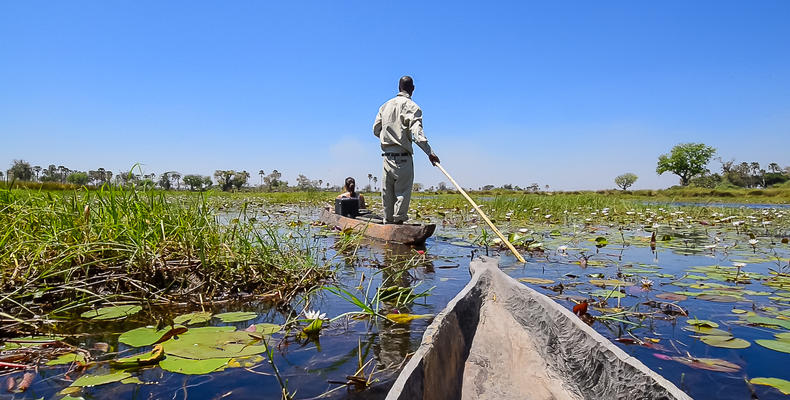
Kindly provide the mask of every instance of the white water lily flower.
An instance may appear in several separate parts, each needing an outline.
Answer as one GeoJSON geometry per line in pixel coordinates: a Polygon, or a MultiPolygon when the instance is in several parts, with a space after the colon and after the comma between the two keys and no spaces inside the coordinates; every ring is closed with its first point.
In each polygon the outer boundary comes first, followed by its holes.
{"type": "Polygon", "coordinates": [[[648,287],[652,286],[653,282],[653,281],[646,278],[642,278],[641,281],[642,286],[647,287],[648,287]]]}
{"type": "Polygon", "coordinates": [[[713,244],[711,245],[707,245],[706,244],[705,249],[713,249],[717,247],[717,244],[713,244]]]}
{"type": "Polygon", "coordinates": [[[558,246],[557,251],[563,253],[565,253],[567,249],[567,246],[565,245],[560,245],[562,246],[558,246]]]}
{"type": "Polygon", "coordinates": [[[548,219],[552,217],[552,215],[550,214],[548,214],[544,216],[544,218],[548,219]]]}
{"type": "Polygon", "coordinates": [[[520,233],[526,233],[530,231],[526,228],[521,228],[517,231],[520,233]]]}
{"type": "Polygon", "coordinates": [[[740,262],[734,262],[733,265],[734,266],[738,268],[742,268],[747,265],[745,264],[747,263],[740,262]]]}
{"type": "Polygon", "coordinates": [[[322,313],[321,314],[319,310],[316,310],[312,311],[306,311],[305,314],[306,318],[309,319],[315,320],[319,319],[321,320],[326,319],[326,313],[322,313]]]}
{"type": "Polygon", "coordinates": [[[755,246],[758,242],[758,240],[756,239],[751,239],[748,241],[750,245],[755,246]]]}

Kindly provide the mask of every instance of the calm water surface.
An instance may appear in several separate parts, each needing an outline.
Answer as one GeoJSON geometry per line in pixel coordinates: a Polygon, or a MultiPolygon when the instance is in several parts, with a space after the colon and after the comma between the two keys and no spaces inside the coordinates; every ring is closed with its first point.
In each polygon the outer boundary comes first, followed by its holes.
{"type": "MultiPolygon", "coordinates": [[[[575,304],[567,298],[581,298],[600,288],[589,283],[590,275],[638,282],[643,278],[653,281],[651,290],[640,290],[638,284],[625,289],[626,296],[619,301],[620,306],[647,314],[656,312],[648,303],[658,293],[693,290],[686,286],[674,286],[678,282],[696,283],[689,279],[680,280],[690,268],[716,265],[729,266],[740,260],[746,263],[745,272],[766,274],[786,266],[789,252],[786,244],[774,243],[770,251],[735,247],[728,252],[703,250],[713,237],[703,232],[673,232],[672,242],[660,242],[655,252],[644,243],[645,232],[634,230],[625,232],[627,246],[611,244],[597,250],[594,242],[574,240],[572,234],[552,238],[547,232],[532,232],[537,239],[546,241],[545,252],[527,253],[527,264],[520,264],[508,254],[501,253],[500,267],[514,278],[545,278],[555,282],[547,285],[529,285],[570,308],[575,304]],[[567,288],[560,294],[548,288],[561,281],[567,288]],[[559,243],[571,243],[566,251],[556,251],[559,243]],[[582,255],[589,258],[586,269],[578,263],[582,255]]],[[[767,294],[756,294],[725,302],[700,300],[693,297],[677,302],[693,317],[715,321],[738,338],[748,340],[752,345],[745,349],[727,349],[708,346],[684,329],[687,318],[682,316],[672,319],[645,318],[639,328],[629,324],[595,322],[593,327],[607,338],[631,337],[659,339],[656,347],[614,343],[698,399],[744,399],[753,395],[744,379],[756,377],[772,377],[790,380],[790,354],[769,350],[753,342],[758,339],[772,339],[774,334],[788,330],[749,326],[741,323],[733,308],[759,312],[767,306],[786,310],[790,301],[770,300],[767,294]],[[660,359],[654,354],[679,355],[722,359],[740,365],[741,371],[726,373],[695,369],[671,360],[660,359]]],[[[382,399],[399,369],[418,346],[430,319],[419,319],[405,325],[349,319],[336,321],[324,329],[318,341],[301,341],[278,334],[274,336],[274,360],[291,391],[296,391],[296,399],[308,399],[325,394],[324,398],[347,399],[382,399]],[[357,370],[360,349],[363,362],[373,359],[365,371],[375,370],[373,387],[360,392],[330,382],[343,381],[357,370]]],[[[280,387],[266,361],[248,369],[234,368],[201,376],[174,374],[155,367],[134,372],[145,384],[111,384],[83,390],[85,399],[205,399],[238,398],[280,399],[280,387]]],[[[418,300],[409,311],[413,314],[437,314],[469,280],[468,267],[473,246],[459,243],[469,232],[440,227],[437,236],[426,241],[426,258],[400,279],[403,286],[419,284],[418,291],[433,287],[430,297],[418,300]]],[[[317,239],[329,259],[341,260],[337,278],[341,286],[353,291],[356,286],[376,288],[387,273],[378,267],[404,262],[418,254],[407,246],[388,246],[366,241],[352,257],[338,258],[332,247],[337,238],[330,236],[317,239]]],[[[64,322],[60,330],[79,334],[69,340],[87,349],[97,342],[108,342],[115,350],[126,351],[128,347],[117,342],[118,333],[153,322],[142,315],[122,323],[64,322]]],[[[64,368],[41,369],[32,387],[24,394],[1,394],[2,399],[62,398],[56,393],[71,383],[63,377],[64,368]]],[[[272,308],[266,303],[242,303],[213,308],[213,312],[234,311],[256,311],[258,319],[229,325],[242,329],[254,323],[283,323],[287,308],[272,308]]],[[[326,312],[329,318],[356,309],[353,305],[329,293],[323,292],[310,297],[310,308],[326,312]]],[[[756,385],[753,389],[760,399],[784,398],[776,389],[756,385]]],[[[754,281],[739,286],[758,293],[778,291],[754,281]]],[[[595,233],[612,239],[622,237],[616,229],[603,227],[595,233]]],[[[109,367],[101,364],[91,370],[96,374],[109,367]]],[[[607,307],[618,306],[617,299],[609,299],[607,307]]]]}

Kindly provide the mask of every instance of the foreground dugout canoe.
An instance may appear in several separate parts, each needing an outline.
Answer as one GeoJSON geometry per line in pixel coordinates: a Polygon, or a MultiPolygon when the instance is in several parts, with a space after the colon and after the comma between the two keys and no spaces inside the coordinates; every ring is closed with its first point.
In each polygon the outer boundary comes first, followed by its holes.
{"type": "Polygon", "coordinates": [[[383,241],[414,245],[423,244],[427,238],[433,234],[436,228],[435,224],[422,225],[418,224],[386,224],[376,223],[368,219],[360,218],[358,219],[345,217],[334,213],[329,209],[324,208],[320,216],[320,221],[328,225],[342,229],[346,229],[350,228],[361,232],[366,236],[383,241]]]}
{"type": "Polygon", "coordinates": [[[499,269],[497,259],[481,258],[471,262],[470,269],[473,275],[466,286],[431,323],[424,334],[422,343],[400,374],[387,396],[386,400],[501,399],[690,399],[690,397],[670,382],[627,354],[583,322],[575,315],[549,298],[509,277],[499,269]]]}

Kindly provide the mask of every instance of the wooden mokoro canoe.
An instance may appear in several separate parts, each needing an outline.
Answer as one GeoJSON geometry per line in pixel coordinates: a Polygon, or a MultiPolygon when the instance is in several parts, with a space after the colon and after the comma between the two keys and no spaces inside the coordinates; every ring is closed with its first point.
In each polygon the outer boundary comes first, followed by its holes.
{"type": "Polygon", "coordinates": [[[421,344],[398,377],[388,394],[386,400],[487,399],[687,399],[691,398],[670,382],[623,351],[583,322],[569,310],[547,297],[509,277],[499,269],[497,259],[481,258],[472,261],[470,267],[473,277],[465,287],[434,320],[426,330],[421,344]]]}
{"type": "Polygon", "coordinates": [[[360,232],[365,236],[384,241],[406,244],[423,244],[427,238],[433,234],[436,228],[435,224],[422,225],[420,224],[382,224],[363,217],[357,218],[352,218],[346,217],[336,214],[326,207],[320,215],[320,221],[328,225],[342,229],[346,229],[350,228],[360,232]]]}

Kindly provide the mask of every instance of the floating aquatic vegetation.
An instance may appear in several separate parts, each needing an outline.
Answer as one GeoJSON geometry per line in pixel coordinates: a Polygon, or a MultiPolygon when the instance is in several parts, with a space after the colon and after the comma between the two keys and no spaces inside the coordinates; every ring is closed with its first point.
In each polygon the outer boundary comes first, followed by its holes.
{"type": "Polygon", "coordinates": [[[773,318],[759,316],[755,315],[750,316],[746,317],[746,321],[751,324],[758,325],[778,327],[782,327],[786,329],[790,329],[790,320],[785,320],[773,318]]]}
{"type": "Polygon", "coordinates": [[[224,369],[232,359],[230,357],[224,358],[194,359],[180,357],[172,355],[168,355],[165,359],[159,362],[159,367],[167,371],[189,375],[199,375],[206,374],[224,369]]]}
{"type": "Polygon", "coordinates": [[[542,278],[526,277],[522,278],[517,279],[522,282],[539,285],[542,285],[551,284],[555,282],[554,280],[542,278]]]}
{"type": "Polygon", "coordinates": [[[173,324],[179,324],[190,325],[202,323],[207,322],[211,319],[213,313],[204,311],[194,312],[178,316],[173,319],[173,324]]]}
{"type": "Polygon", "coordinates": [[[50,366],[68,364],[76,363],[85,364],[87,360],[84,353],[78,352],[73,353],[69,353],[63,354],[56,358],[47,362],[46,365],[50,366]]]}
{"type": "Polygon", "coordinates": [[[706,320],[701,320],[694,318],[696,319],[690,319],[686,320],[687,324],[696,326],[701,327],[716,328],[720,327],[718,326],[720,325],[712,321],[706,320]]]}
{"type": "Polygon", "coordinates": [[[86,311],[81,314],[81,317],[96,320],[113,320],[125,318],[135,314],[142,310],[142,307],[138,305],[122,305],[118,306],[115,306],[99,308],[100,309],[86,311]]]}
{"type": "Polygon", "coordinates": [[[773,340],[759,339],[754,342],[766,348],[779,352],[790,353],[790,341],[784,340],[773,340]]]}
{"type": "Polygon", "coordinates": [[[753,384],[760,385],[770,386],[778,390],[785,395],[790,395],[790,381],[782,379],[776,378],[771,378],[757,377],[749,380],[749,382],[753,384]]]}
{"type": "Polygon", "coordinates": [[[308,324],[302,328],[302,332],[307,335],[318,335],[323,327],[324,320],[326,319],[326,313],[321,313],[317,310],[313,311],[305,311],[305,319],[299,321],[303,322],[308,324]]]}
{"type": "Polygon", "coordinates": [[[216,314],[212,317],[220,319],[223,322],[230,323],[247,321],[258,317],[257,313],[251,312],[228,312],[226,313],[216,314]]]}
{"type": "Polygon", "coordinates": [[[106,374],[92,375],[84,375],[76,379],[71,385],[73,387],[89,387],[102,385],[116,382],[120,382],[131,377],[130,373],[123,371],[117,371],[106,374]]]}
{"type": "Polygon", "coordinates": [[[709,335],[700,337],[700,340],[704,343],[711,346],[718,347],[736,349],[740,349],[747,348],[751,345],[748,341],[730,336],[720,335],[709,335]]]}
{"type": "Polygon", "coordinates": [[[129,368],[134,368],[142,366],[155,364],[165,358],[164,348],[160,345],[156,345],[151,351],[137,354],[112,360],[110,360],[110,365],[116,368],[122,369],[129,368]]]}
{"type": "Polygon", "coordinates": [[[175,336],[187,332],[187,328],[182,326],[176,326],[174,327],[169,327],[158,330],[152,327],[141,327],[122,333],[119,337],[118,341],[133,347],[140,347],[160,343],[166,341],[175,336]]]}
{"type": "Polygon", "coordinates": [[[697,358],[677,356],[670,356],[663,354],[655,353],[654,356],[661,359],[675,361],[693,368],[719,372],[736,372],[740,370],[741,366],[725,360],[713,358],[697,358]]]}
{"type": "Polygon", "coordinates": [[[433,314],[427,314],[419,315],[403,313],[391,313],[386,315],[386,318],[391,321],[398,324],[407,324],[412,321],[416,319],[424,319],[433,317],[433,314]]]}

